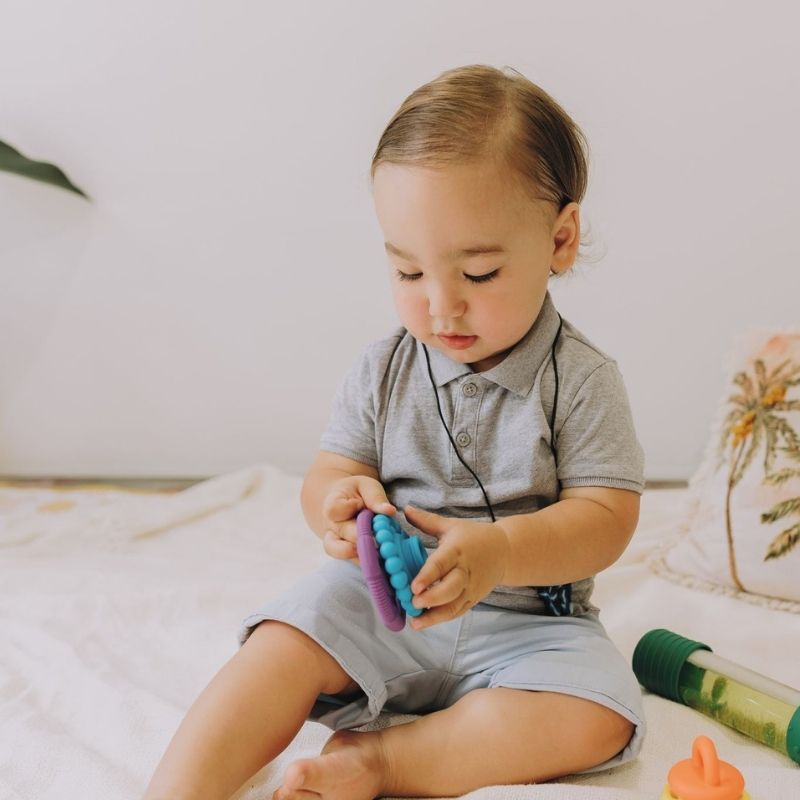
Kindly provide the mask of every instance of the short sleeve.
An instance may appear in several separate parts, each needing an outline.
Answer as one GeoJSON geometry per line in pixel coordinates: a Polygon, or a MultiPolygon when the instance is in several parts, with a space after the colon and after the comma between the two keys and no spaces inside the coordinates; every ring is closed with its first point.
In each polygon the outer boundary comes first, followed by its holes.
{"type": "Polygon", "coordinates": [[[614,360],[609,360],[602,363],[592,371],[577,391],[557,438],[558,477],[563,488],[586,486],[600,486],[632,490],[642,494],[644,487],[644,454],[635,432],[631,410],[623,379],[614,360]]]}
{"type": "Polygon", "coordinates": [[[378,466],[375,431],[375,415],[371,361],[372,348],[368,347],[346,373],[336,391],[333,399],[327,426],[320,439],[320,449],[336,453],[374,467],[378,466]]]}

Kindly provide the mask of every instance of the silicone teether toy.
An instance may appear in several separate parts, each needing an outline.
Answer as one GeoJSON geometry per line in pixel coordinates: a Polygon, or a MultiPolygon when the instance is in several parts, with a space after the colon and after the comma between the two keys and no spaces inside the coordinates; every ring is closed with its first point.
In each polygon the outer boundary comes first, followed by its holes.
{"type": "Polygon", "coordinates": [[[413,596],[410,585],[427,559],[427,554],[418,536],[408,536],[396,521],[387,515],[375,514],[368,509],[362,509],[356,517],[357,531],[357,549],[360,565],[373,599],[374,605],[386,627],[396,632],[404,628],[406,615],[419,616],[424,611],[412,605],[413,596]]]}
{"type": "Polygon", "coordinates": [[[719,760],[713,740],[705,736],[699,736],[694,739],[692,750],[692,758],[678,762],[668,772],[668,781],[659,800],[750,800],[750,796],[744,790],[744,780],[739,770],[729,763],[719,760]]]}

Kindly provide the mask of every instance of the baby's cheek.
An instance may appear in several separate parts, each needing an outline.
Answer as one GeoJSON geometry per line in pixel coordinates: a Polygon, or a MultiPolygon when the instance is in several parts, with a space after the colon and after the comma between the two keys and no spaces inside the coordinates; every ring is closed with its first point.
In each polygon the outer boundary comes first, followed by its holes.
{"type": "Polygon", "coordinates": [[[394,296],[395,307],[400,318],[406,328],[416,337],[429,335],[429,319],[425,302],[421,297],[415,297],[411,292],[395,291],[394,296]]]}

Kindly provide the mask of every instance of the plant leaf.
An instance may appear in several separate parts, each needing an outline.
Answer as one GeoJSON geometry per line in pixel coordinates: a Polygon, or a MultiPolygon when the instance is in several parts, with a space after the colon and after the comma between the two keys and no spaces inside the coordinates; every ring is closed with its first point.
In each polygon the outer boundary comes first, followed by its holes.
{"type": "Polygon", "coordinates": [[[800,461],[800,447],[788,445],[780,449],[786,454],[788,458],[795,460],[800,461]]]}
{"type": "Polygon", "coordinates": [[[776,455],[777,435],[777,425],[776,427],[774,416],[766,413],[764,421],[766,436],[766,441],[764,463],[764,472],[766,476],[771,472],[776,455]]]}
{"type": "Polygon", "coordinates": [[[797,434],[791,426],[785,419],[775,416],[776,424],[778,430],[783,436],[786,443],[792,450],[800,448],[800,439],[797,434]]]}
{"type": "Polygon", "coordinates": [[[753,363],[754,369],[758,382],[758,395],[762,397],[766,390],[767,379],[766,378],[766,371],[764,362],[760,359],[756,359],[753,363]]]}
{"type": "Polygon", "coordinates": [[[733,382],[742,387],[749,401],[753,401],[756,396],[751,378],[747,374],[744,370],[734,375],[733,382]]]}
{"type": "Polygon", "coordinates": [[[0,140],[0,171],[14,173],[35,180],[55,185],[76,193],[90,200],[86,193],[72,183],[60,168],[50,163],[34,161],[26,157],[9,145],[0,140]]]}
{"type": "MultiPolygon", "coordinates": [[[[782,381],[782,378],[780,374],[786,366],[792,363],[792,359],[786,359],[774,368],[768,375],[767,380],[769,384],[771,384],[782,381]]],[[[792,371],[790,371],[790,376],[791,378],[792,371]]]]}
{"type": "MultiPolygon", "coordinates": [[[[748,405],[749,401],[744,395],[739,394],[737,395],[731,395],[727,400],[728,404],[741,407],[743,410],[747,410],[748,405]]],[[[731,413],[740,413],[735,411],[731,413]]]]}
{"type": "Polygon", "coordinates": [[[773,506],[770,510],[761,514],[761,523],[774,522],[796,512],[800,513],[800,497],[782,501],[773,506]]]}
{"type": "Polygon", "coordinates": [[[792,527],[785,530],[774,539],[770,544],[766,555],[764,559],[765,561],[771,558],[776,558],[790,552],[800,539],[800,523],[792,527]]]}
{"type": "Polygon", "coordinates": [[[800,470],[788,468],[784,468],[774,473],[765,475],[763,482],[768,485],[781,485],[793,477],[800,477],[800,470]]]}

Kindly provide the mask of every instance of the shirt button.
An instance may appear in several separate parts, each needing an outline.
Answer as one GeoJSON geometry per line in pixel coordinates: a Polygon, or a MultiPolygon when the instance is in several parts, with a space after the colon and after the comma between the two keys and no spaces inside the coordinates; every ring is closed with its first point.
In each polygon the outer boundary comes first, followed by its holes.
{"type": "Polygon", "coordinates": [[[463,394],[468,397],[471,397],[477,394],[478,389],[475,383],[469,382],[463,385],[462,390],[463,394]]]}
{"type": "Polygon", "coordinates": [[[469,434],[465,432],[460,432],[455,439],[460,446],[464,447],[468,446],[471,442],[471,438],[469,434]]]}

